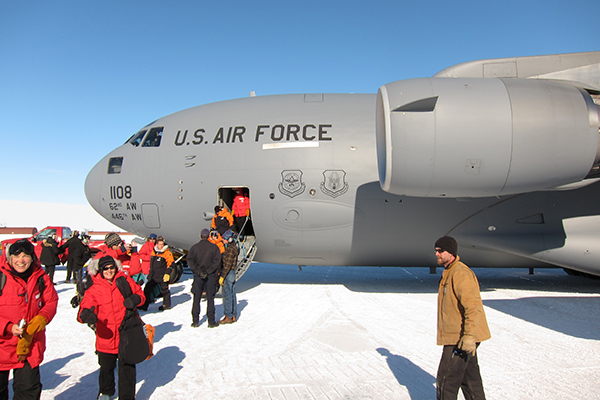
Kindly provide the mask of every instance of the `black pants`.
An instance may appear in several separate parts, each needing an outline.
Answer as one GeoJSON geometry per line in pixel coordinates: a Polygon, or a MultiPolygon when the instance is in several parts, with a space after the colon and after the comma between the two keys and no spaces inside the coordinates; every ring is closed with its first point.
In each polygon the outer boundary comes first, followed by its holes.
{"type": "MultiPolygon", "coordinates": [[[[39,369],[39,367],[31,368],[28,362],[25,362],[24,367],[13,370],[13,382],[14,400],[33,400],[41,398],[42,387],[39,369]]],[[[8,400],[9,396],[9,392],[8,387],[10,370],[6,371],[0,371],[0,400],[8,400]]]]}
{"type": "Polygon", "coordinates": [[[49,276],[52,283],[54,283],[54,274],[56,265],[45,265],[45,270],[48,275],[49,276]]]}
{"type": "Polygon", "coordinates": [[[66,281],[70,281],[74,268],[75,264],[75,260],[71,258],[69,258],[67,259],[66,270],[67,270],[66,281]]]}
{"type": "Polygon", "coordinates": [[[200,304],[203,291],[206,291],[207,307],[207,318],[209,323],[215,323],[215,314],[214,299],[216,292],[216,287],[217,283],[216,276],[216,272],[207,276],[207,278],[203,279],[194,273],[194,279],[192,287],[193,298],[192,317],[193,323],[198,323],[201,309],[200,304]]]}
{"type": "Polygon", "coordinates": [[[234,217],[234,221],[236,230],[239,234],[240,235],[242,235],[242,230],[246,219],[245,215],[244,217],[234,217]]]}
{"type": "Polygon", "coordinates": [[[122,363],[117,354],[113,354],[98,352],[98,362],[100,366],[99,379],[99,394],[106,394],[112,396],[115,394],[115,379],[114,370],[117,364],[118,358],[118,391],[120,400],[131,400],[135,399],[136,371],[136,366],[131,364],[126,364],[122,363]]]}
{"type": "Polygon", "coordinates": [[[150,303],[151,303],[151,299],[153,295],[154,288],[158,285],[160,286],[161,292],[163,299],[163,305],[166,309],[171,307],[171,298],[168,283],[162,282],[158,282],[152,279],[146,283],[144,290],[144,294],[146,298],[146,302],[142,308],[147,308],[150,303]]]}
{"type": "Polygon", "coordinates": [[[446,345],[444,347],[438,370],[436,383],[437,391],[437,399],[442,400],[457,399],[459,387],[461,389],[466,400],[485,400],[485,396],[478,363],[477,355],[471,355],[458,349],[456,345],[446,345]]]}

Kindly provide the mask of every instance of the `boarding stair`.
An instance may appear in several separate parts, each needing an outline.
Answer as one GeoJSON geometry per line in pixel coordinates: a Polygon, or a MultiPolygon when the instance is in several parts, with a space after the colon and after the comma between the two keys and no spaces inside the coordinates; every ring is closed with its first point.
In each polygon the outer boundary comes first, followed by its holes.
{"type": "Polygon", "coordinates": [[[235,271],[236,273],[236,280],[239,280],[244,273],[246,272],[253,260],[257,250],[256,243],[255,245],[256,240],[255,236],[249,235],[243,237],[243,240],[238,240],[239,249],[238,260],[237,266],[235,271]]]}

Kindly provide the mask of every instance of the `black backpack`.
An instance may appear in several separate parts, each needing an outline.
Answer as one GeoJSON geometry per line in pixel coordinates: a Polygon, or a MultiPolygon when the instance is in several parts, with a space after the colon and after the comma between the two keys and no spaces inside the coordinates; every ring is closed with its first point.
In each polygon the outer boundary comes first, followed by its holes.
{"type": "Polygon", "coordinates": [[[73,308],[77,308],[81,302],[84,295],[85,291],[91,287],[93,283],[92,277],[87,273],[77,283],[76,289],[77,293],[71,300],[70,302],[73,308]]]}
{"type": "MultiPolygon", "coordinates": [[[[123,363],[128,364],[137,364],[147,359],[151,354],[151,350],[145,329],[145,325],[140,317],[136,308],[132,310],[127,309],[123,320],[119,328],[119,334],[120,338],[119,345],[118,356],[123,363]]],[[[115,280],[115,282],[124,299],[132,295],[132,291],[130,286],[125,277],[121,276],[115,280]]]]}

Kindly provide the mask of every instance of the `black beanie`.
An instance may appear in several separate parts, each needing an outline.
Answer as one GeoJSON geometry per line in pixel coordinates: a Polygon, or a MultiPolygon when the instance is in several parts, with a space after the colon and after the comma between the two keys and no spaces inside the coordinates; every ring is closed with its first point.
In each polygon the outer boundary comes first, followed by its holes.
{"type": "Polygon", "coordinates": [[[106,255],[108,256],[104,256],[101,258],[100,259],[98,263],[98,269],[101,273],[105,268],[106,266],[115,265],[116,267],[116,263],[113,257],[106,255]]]}
{"type": "Polygon", "coordinates": [[[454,256],[457,256],[457,250],[458,246],[456,240],[453,238],[449,236],[444,236],[440,238],[435,242],[435,247],[440,249],[444,251],[446,251],[454,256]]]}

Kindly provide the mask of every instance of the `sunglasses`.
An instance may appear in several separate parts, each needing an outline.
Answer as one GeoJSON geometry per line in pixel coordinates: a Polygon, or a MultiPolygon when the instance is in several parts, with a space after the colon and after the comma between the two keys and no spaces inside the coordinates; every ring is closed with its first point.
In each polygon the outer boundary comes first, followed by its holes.
{"type": "Polygon", "coordinates": [[[11,245],[9,248],[9,255],[17,255],[21,253],[25,253],[26,255],[33,256],[35,252],[35,248],[32,243],[27,240],[19,240],[11,245]]]}
{"type": "Polygon", "coordinates": [[[117,269],[116,266],[112,265],[111,266],[103,267],[102,270],[103,272],[109,270],[115,270],[117,269]]]}

